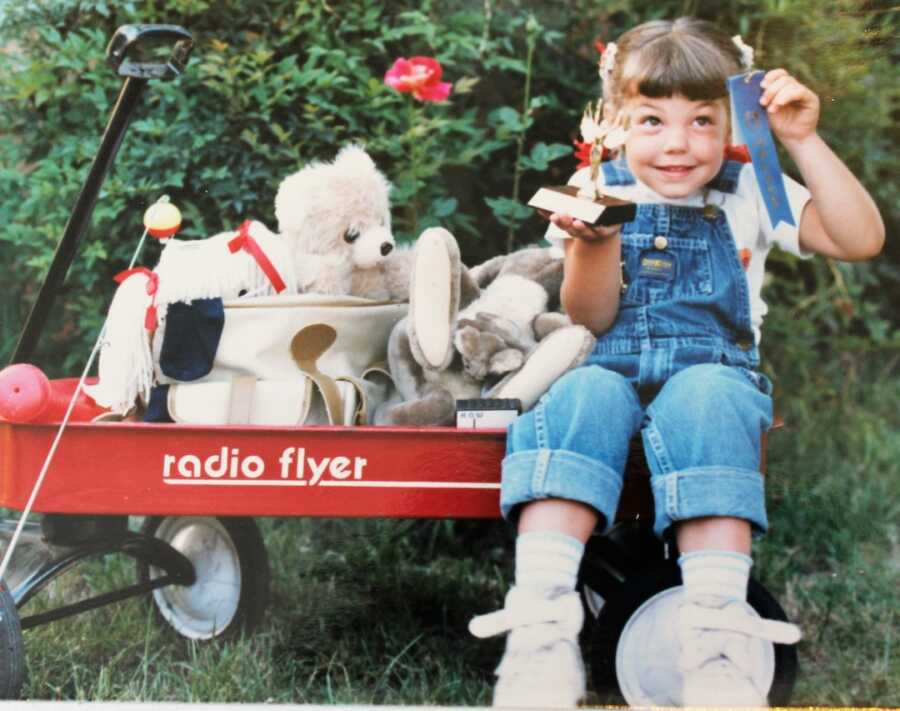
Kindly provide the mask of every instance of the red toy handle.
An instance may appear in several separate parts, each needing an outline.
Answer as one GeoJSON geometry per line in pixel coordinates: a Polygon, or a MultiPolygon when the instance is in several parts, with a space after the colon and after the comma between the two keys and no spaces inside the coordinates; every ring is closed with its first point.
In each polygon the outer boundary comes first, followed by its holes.
{"type": "MultiPolygon", "coordinates": [[[[0,371],[0,418],[11,422],[24,423],[36,422],[45,423],[62,421],[78,383],[77,377],[50,381],[38,367],[24,363],[17,363],[9,366],[0,371]]],[[[83,422],[90,421],[108,410],[96,404],[86,393],[79,394],[69,420],[83,422]]],[[[96,378],[89,378],[87,382],[96,382],[96,378]]]]}

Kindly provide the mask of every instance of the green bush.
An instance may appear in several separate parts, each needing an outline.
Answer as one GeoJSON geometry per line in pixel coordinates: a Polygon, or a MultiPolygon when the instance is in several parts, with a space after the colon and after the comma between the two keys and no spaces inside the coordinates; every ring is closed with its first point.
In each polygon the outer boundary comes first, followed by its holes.
{"type": "MultiPolygon", "coordinates": [[[[890,134],[897,95],[895,60],[884,48],[896,24],[886,2],[841,1],[838,13],[814,0],[741,0],[729,5],[669,0],[545,3],[530,0],[473,0],[316,3],[276,0],[251,3],[171,0],[138,3],[67,0],[28,0],[0,6],[0,224],[0,270],[10,295],[0,311],[0,357],[7,359],[96,149],[120,83],[103,61],[105,45],[118,25],[136,22],[171,22],[189,28],[197,42],[186,73],[173,83],[151,82],[102,191],[94,216],[35,360],[57,374],[79,369],[98,330],[113,288],[111,277],[126,264],[140,235],[143,210],[162,193],[169,194],[186,216],[182,236],[197,239],[233,227],[250,215],[275,227],[272,204],[279,180],[309,160],[330,158],[346,142],[363,141],[394,184],[394,232],[406,241],[426,226],[441,223],[457,234],[468,264],[540,239],[544,225],[521,204],[538,184],[564,181],[576,165],[569,155],[582,106],[597,92],[595,37],[607,40],[644,19],[692,13],[716,20],[753,42],[761,66],[787,65],[821,93],[825,107],[821,130],[875,193],[891,226],[898,225],[890,134]],[[383,75],[397,57],[420,54],[437,56],[455,90],[445,104],[421,104],[384,86],[383,75]]],[[[776,255],[772,272],[789,277],[768,291],[774,305],[802,303],[821,341],[831,346],[849,334],[892,349],[888,292],[900,279],[895,259],[837,270],[776,255]]],[[[770,352],[776,369],[798,342],[788,329],[775,326],[788,341],[770,352]]],[[[151,265],[157,256],[153,244],[143,258],[151,265]]]]}

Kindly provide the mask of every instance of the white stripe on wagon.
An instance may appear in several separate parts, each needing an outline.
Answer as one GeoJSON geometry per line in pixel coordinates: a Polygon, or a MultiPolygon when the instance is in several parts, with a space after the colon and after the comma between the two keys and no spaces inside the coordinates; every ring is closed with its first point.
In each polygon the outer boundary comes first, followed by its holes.
{"type": "MultiPolygon", "coordinates": [[[[332,486],[382,488],[463,489],[500,489],[500,483],[435,482],[431,481],[412,482],[398,481],[371,481],[367,482],[353,481],[322,481],[315,486],[332,486]]],[[[285,487],[308,486],[308,481],[246,480],[175,480],[167,479],[162,482],[167,485],[208,486],[278,486],[285,487]]]]}

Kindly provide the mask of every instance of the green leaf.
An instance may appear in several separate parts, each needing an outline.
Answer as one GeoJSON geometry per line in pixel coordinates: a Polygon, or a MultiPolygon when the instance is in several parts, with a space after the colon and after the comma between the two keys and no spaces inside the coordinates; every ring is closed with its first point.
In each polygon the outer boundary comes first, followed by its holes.
{"type": "Polygon", "coordinates": [[[522,129],[523,123],[519,111],[512,107],[508,106],[504,106],[492,111],[489,115],[489,121],[500,129],[512,132],[516,132],[522,129]]]}
{"type": "Polygon", "coordinates": [[[518,221],[526,219],[533,214],[533,209],[522,203],[506,197],[498,197],[496,198],[486,197],[485,201],[491,208],[495,216],[510,221],[518,221]]]}
{"type": "Polygon", "coordinates": [[[489,58],[485,62],[485,66],[491,69],[496,69],[502,71],[509,71],[525,75],[527,72],[527,65],[524,60],[509,57],[498,56],[489,58]]]}
{"type": "Polygon", "coordinates": [[[554,143],[549,145],[543,142],[539,142],[533,146],[530,156],[522,156],[520,163],[523,169],[528,170],[545,171],[549,166],[550,162],[564,156],[571,156],[572,152],[572,148],[563,144],[554,143]]]}
{"type": "Polygon", "coordinates": [[[458,95],[469,94],[473,89],[481,80],[479,77],[463,77],[453,82],[453,94],[458,95]]]}
{"type": "Polygon", "coordinates": [[[449,216],[456,211],[458,203],[457,198],[440,198],[433,201],[431,205],[431,211],[435,217],[441,218],[449,216]]]}

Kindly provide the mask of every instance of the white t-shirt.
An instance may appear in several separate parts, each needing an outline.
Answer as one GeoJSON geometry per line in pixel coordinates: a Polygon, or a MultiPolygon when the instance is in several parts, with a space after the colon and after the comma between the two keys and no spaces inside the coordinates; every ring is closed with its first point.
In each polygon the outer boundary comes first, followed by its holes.
{"type": "MultiPolygon", "coordinates": [[[[752,164],[748,163],[742,167],[735,192],[730,194],[711,189],[704,203],[703,190],[684,198],[666,199],[636,179],[633,185],[618,185],[602,189],[605,194],[639,203],[666,203],[676,205],[700,207],[706,204],[716,205],[723,210],[740,254],[749,255],[749,263],[745,270],[749,288],[751,320],[757,344],[761,337],[761,326],[767,307],[761,296],[767,255],[773,244],[796,256],[805,258],[812,255],[799,248],[799,226],[803,209],[811,195],[806,188],[785,174],[784,179],[788,200],[796,225],[792,226],[780,221],[777,231],[773,228],[760,192],[752,164]]],[[[568,183],[584,190],[590,189],[590,168],[583,168],[573,175],[568,183]]],[[[556,247],[569,235],[551,223],[544,237],[556,247]]],[[[603,170],[598,176],[598,187],[603,187],[603,170]]]]}

